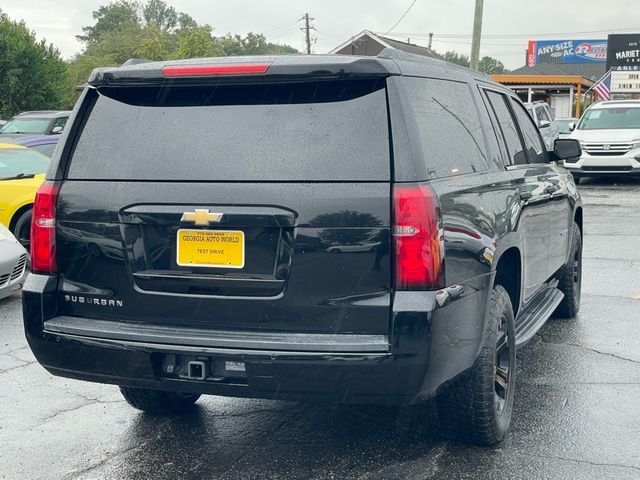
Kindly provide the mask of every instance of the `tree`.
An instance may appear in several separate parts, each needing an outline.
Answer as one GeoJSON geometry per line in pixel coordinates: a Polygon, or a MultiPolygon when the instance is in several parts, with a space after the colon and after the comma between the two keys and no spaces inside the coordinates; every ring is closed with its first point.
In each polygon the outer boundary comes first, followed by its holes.
{"type": "Polygon", "coordinates": [[[182,29],[178,35],[177,45],[177,49],[174,53],[175,58],[192,58],[213,56],[217,56],[223,53],[219,45],[218,46],[211,35],[212,29],[208,24],[204,26],[198,26],[182,29]]]}
{"type": "MultiPolygon", "coordinates": [[[[498,74],[505,73],[507,70],[499,60],[489,56],[485,56],[480,59],[478,67],[479,71],[489,74],[498,74]]],[[[454,51],[447,51],[443,56],[446,61],[466,67],[470,67],[470,60],[468,56],[463,54],[460,54],[454,51]]]]}
{"type": "Polygon", "coordinates": [[[34,33],[29,30],[23,22],[12,21],[8,16],[0,11],[0,117],[7,118],[24,110],[47,109],[59,109],[68,107],[70,98],[67,86],[67,66],[60,56],[60,52],[51,44],[47,44],[45,40],[37,41],[34,33]]]}
{"type": "Polygon", "coordinates": [[[116,2],[101,6],[98,10],[93,12],[92,16],[96,23],[92,26],[86,26],[82,28],[84,35],[78,35],[76,38],[89,44],[94,43],[100,40],[104,34],[117,32],[140,24],[139,3],[125,0],[120,0],[116,2]]]}
{"type": "Polygon", "coordinates": [[[489,74],[502,74],[508,71],[503,64],[498,60],[492,57],[485,56],[480,59],[478,67],[480,71],[489,74]]]}
{"type": "Polygon", "coordinates": [[[163,0],[150,0],[142,7],[142,15],[145,22],[146,26],[155,27],[163,31],[170,31],[174,30],[178,23],[180,16],[185,14],[179,14],[174,7],[168,6],[163,0]]]}
{"type": "Polygon", "coordinates": [[[70,91],[87,80],[92,70],[97,67],[117,66],[132,58],[143,58],[151,60],[163,60],[219,56],[299,53],[296,49],[289,46],[268,42],[263,34],[249,33],[245,36],[227,34],[220,36],[213,36],[213,28],[209,25],[200,25],[187,13],[178,11],[162,0],[149,0],[142,2],[127,0],[120,0],[103,6],[93,12],[94,25],[82,27],[85,34],[77,37],[85,43],[84,51],[69,62],[70,91]]]}
{"type": "Polygon", "coordinates": [[[245,55],[299,53],[294,47],[268,42],[263,34],[249,33],[245,37],[230,34],[214,37],[212,27],[208,25],[200,25],[187,13],[178,11],[163,0],[148,0],[144,2],[124,0],[106,5],[93,12],[94,25],[82,27],[85,34],[77,37],[85,43],[85,50],[71,62],[74,78],[79,70],[83,75],[89,65],[102,66],[111,66],[120,64],[129,58],[138,57],[156,60],[213,56],[245,55]]]}
{"type": "Polygon", "coordinates": [[[287,45],[278,44],[267,41],[265,36],[261,34],[257,34],[250,32],[244,37],[237,35],[228,35],[221,37],[215,39],[222,52],[220,55],[225,56],[275,54],[281,54],[300,53],[296,49],[287,45]]]}
{"type": "Polygon", "coordinates": [[[470,60],[468,56],[463,54],[459,54],[454,51],[447,51],[443,56],[446,61],[465,67],[469,67],[470,64],[470,60]]]}

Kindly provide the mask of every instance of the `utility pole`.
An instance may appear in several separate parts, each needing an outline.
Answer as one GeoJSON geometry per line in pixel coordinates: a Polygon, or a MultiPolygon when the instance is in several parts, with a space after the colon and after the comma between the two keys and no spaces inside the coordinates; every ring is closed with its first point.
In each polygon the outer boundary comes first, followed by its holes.
{"type": "Polygon", "coordinates": [[[483,6],[483,0],[475,0],[475,9],[473,29],[472,46],[471,51],[470,64],[470,68],[476,70],[478,69],[480,45],[481,37],[482,26],[483,6]]]}
{"type": "Polygon", "coordinates": [[[433,37],[434,34],[430,32],[428,35],[428,47],[431,51],[432,47],[432,43],[433,37]]]}
{"type": "Polygon", "coordinates": [[[315,19],[310,17],[308,13],[304,13],[306,14],[300,19],[305,21],[305,26],[299,29],[305,32],[306,54],[311,54],[311,43],[310,30],[316,30],[311,24],[310,26],[310,21],[315,19]]]}

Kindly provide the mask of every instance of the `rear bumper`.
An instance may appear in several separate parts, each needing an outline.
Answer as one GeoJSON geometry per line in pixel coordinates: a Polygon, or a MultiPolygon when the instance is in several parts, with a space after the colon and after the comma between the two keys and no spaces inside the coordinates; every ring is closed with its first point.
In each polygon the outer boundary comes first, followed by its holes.
{"type": "Polygon", "coordinates": [[[442,305],[442,295],[437,300],[435,292],[398,292],[395,296],[390,336],[378,335],[332,334],[308,335],[293,342],[291,334],[269,334],[273,339],[265,343],[266,337],[254,333],[245,335],[246,342],[235,332],[216,332],[202,338],[194,338],[193,332],[177,333],[173,339],[161,336],[168,333],[152,329],[119,328],[116,322],[57,316],[57,280],[51,277],[32,275],[23,290],[24,321],[28,341],[38,361],[53,374],[82,380],[153,389],[244,397],[348,403],[409,404],[434,396],[440,387],[472,366],[478,354],[482,332],[487,288],[491,280],[490,275],[479,277],[464,288],[465,293],[442,305]],[[167,358],[196,359],[212,366],[243,363],[243,375],[220,375],[202,380],[179,378],[167,374],[167,358]]]}

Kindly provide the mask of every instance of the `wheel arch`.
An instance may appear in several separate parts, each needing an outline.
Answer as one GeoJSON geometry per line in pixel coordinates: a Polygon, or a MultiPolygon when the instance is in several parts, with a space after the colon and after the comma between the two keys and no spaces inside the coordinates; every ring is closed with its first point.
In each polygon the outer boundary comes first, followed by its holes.
{"type": "Polygon", "coordinates": [[[574,216],[574,222],[577,224],[581,234],[581,236],[584,236],[583,225],[583,210],[581,206],[578,206],[575,211],[574,216]]]}
{"type": "Polygon", "coordinates": [[[19,217],[25,212],[33,208],[33,202],[31,202],[23,205],[16,209],[11,218],[9,224],[9,230],[13,232],[16,223],[19,217]]]}
{"type": "Polygon", "coordinates": [[[506,290],[510,297],[515,317],[517,314],[520,306],[522,287],[521,289],[522,279],[522,259],[520,250],[515,245],[506,250],[501,254],[495,267],[494,286],[500,285],[506,290]]]}

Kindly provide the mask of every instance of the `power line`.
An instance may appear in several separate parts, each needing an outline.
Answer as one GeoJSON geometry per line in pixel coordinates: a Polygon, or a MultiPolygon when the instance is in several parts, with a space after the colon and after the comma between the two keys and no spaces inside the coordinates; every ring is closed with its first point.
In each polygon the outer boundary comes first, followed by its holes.
{"type": "MultiPolygon", "coordinates": [[[[493,46],[514,47],[523,48],[527,46],[520,43],[517,44],[513,43],[492,43],[482,42],[483,47],[487,45],[493,46]]],[[[440,39],[436,39],[437,42],[449,44],[471,45],[471,41],[452,40],[444,39],[445,40],[440,39]]]]}
{"type": "Polygon", "coordinates": [[[383,36],[388,34],[394,30],[402,21],[414,6],[417,0],[413,0],[409,7],[407,9],[401,16],[398,20],[388,31],[381,35],[383,35],[383,36]]]}
{"type": "MultiPolygon", "coordinates": [[[[481,38],[529,38],[538,37],[561,36],[565,37],[579,35],[601,33],[612,33],[624,31],[630,31],[639,30],[640,27],[627,27],[623,28],[614,28],[603,30],[597,30],[570,32],[540,33],[505,34],[495,34],[489,35],[483,34],[481,38]]],[[[440,33],[436,32],[434,35],[439,38],[471,38],[472,34],[440,33]]],[[[429,36],[423,32],[400,32],[393,35],[396,36],[407,37],[405,36],[426,38],[429,36]]],[[[382,35],[388,34],[388,32],[382,35]]]]}
{"type": "Polygon", "coordinates": [[[286,31],[287,31],[298,25],[299,20],[294,21],[296,22],[280,25],[279,27],[275,27],[264,32],[262,32],[265,37],[268,36],[276,34],[281,34],[277,32],[286,31]]]}
{"type": "Polygon", "coordinates": [[[288,34],[297,28],[298,23],[297,21],[294,25],[286,29],[281,31],[278,33],[274,35],[270,35],[267,39],[270,41],[274,41],[281,38],[286,35],[288,34]]]}

